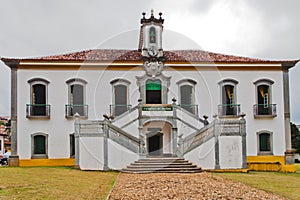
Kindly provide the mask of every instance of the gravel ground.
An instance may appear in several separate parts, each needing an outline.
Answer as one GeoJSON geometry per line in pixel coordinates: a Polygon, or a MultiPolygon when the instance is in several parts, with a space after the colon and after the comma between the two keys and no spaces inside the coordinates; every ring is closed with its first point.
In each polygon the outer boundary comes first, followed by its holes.
{"type": "Polygon", "coordinates": [[[172,199],[178,199],[182,200],[187,199],[191,200],[193,199],[197,200],[202,199],[275,199],[283,199],[285,198],[260,190],[259,190],[241,183],[228,180],[218,176],[215,176],[209,173],[203,172],[204,173],[188,174],[157,173],[149,174],[131,174],[121,173],[117,179],[116,183],[108,199],[113,200],[132,200],[136,199],[140,200],[145,199],[157,200],[172,199]]]}

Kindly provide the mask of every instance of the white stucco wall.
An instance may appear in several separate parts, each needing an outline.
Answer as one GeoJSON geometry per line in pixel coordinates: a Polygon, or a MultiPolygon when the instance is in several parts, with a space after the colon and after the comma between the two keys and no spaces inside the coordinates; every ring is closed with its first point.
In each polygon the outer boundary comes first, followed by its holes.
{"type": "Polygon", "coordinates": [[[103,170],[104,162],[103,138],[104,137],[80,137],[79,144],[79,163],[80,169],[85,170],[103,170]]]}
{"type": "Polygon", "coordinates": [[[242,168],[242,138],[239,136],[222,136],[220,137],[219,138],[219,156],[220,168],[223,169],[237,169],[242,168]]]}
{"type": "Polygon", "coordinates": [[[215,139],[213,138],[204,143],[199,147],[191,151],[184,156],[184,158],[191,161],[204,169],[214,169],[215,167],[215,139]]]}
{"type": "MultiPolygon", "coordinates": [[[[48,134],[48,158],[66,158],[70,157],[70,147],[69,134],[74,132],[73,124],[75,120],[65,119],[65,104],[68,104],[68,88],[66,81],[72,78],[80,78],[87,81],[86,90],[86,103],[88,106],[89,119],[103,119],[102,115],[109,112],[109,105],[112,104],[112,87],[110,82],[117,78],[122,78],[131,82],[129,86],[129,104],[136,105],[140,96],[136,82],[136,76],[141,76],[145,72],[141,70],[117,71],[83,70],[18,70],[18,152],[21,159],[29,159],[31,156],[31,134],[40,132],[48,134]],[[33,78],[43,78],[49,81],[48,90],[48,102],[51,106],[51,119],[47,120],[29,119],[26,118],[26,104],[30,102],[30,87],[27,81],[33,78]]],[[[167,76],[172,76],[168,94],[168,102],[172,103],[171,99],[178,96],[178,85],[175,83],[180,80],[189,78],[196,81],[195,90],[195,102],[199,107],[199,116],[208,115],[211,122],[212,117],[217,111],[217,105],[221,103],[219,81],[228,78],[234,79],[238,81],[237,88],[237,103],[241,105],[241,111],[246,114],[247,148],[247,155],[257,155],[257,132],[264,130],[269,131],[273,133],[272,143],[273,155],[284,155],[285,147],[285,142],[283,104],[283,93],[282,72],[278,71],[236,71],[177,71],[172,70],[163,72],[167,76]],[[255,93],[255,86],[253,82],[262,78],[267,78],[273,80],[272,91],[272,103],[277,104],[277,117],[269,119],[254,119],[253,114],[253,105],[256,104],[255,93]]],[[[190,128],[178,122],[178,132],[187,135],[191,132],[190,128]]],[[[128,132],[136,126],[138,122],[128,128],[128,132]]],[[[185,117],[193,126],[199,126],[185,117]]],[[[138,131],[132,131],[134,136],[138,137],[138,131]]]]}
{"type": "Polygon", "coordinates": [[[122,170],[120,169],[124,168],[135,161],[139,158],[138,154],[134,153],[131,151],[130,151],[124,147],[110,140],[108,140],[108,165],[109,169],[118,170],[122,170]]]}

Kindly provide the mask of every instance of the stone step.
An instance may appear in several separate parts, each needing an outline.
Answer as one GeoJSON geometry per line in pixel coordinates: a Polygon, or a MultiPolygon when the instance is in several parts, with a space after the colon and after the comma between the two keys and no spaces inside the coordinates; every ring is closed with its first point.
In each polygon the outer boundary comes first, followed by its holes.
{"type": "Polygon", "coordinates": [[[197,173],[202,172],[202,169],[198,167],[196,168],[147,168],[133,169],[129,169],[127,168],[122,170],[122,172],[133,173],[160,173],[158,172],[165,173],[197,173]]]}
{"type": "MultiPolygon", "coordinates": [[[[146,164],[148,165],[149,166],[161,165],[166,166],[188,166],[193,164],[191,162],[181,163],[166,163],[162,162],[152,163],[150,162],[146,164]]],[[[133,166],[144,166],[145,164],[145,163],[136,162],[131,164],[133,166]]]]}
{"type": "Polygon", "coordinates": [[[187,161],[169,161],[158,160],[154,161],[135,161],[134,163],[140,164],[144,164],[159,163],[169,164],[173,163],[182,164],[190,163],[187,161]]]}
{"type": "Polygon", "coordinates": [[[156,172],[173,173],[195,173],[200,172],[203,170],[201,168],[194,164],[184,159],[180,158],[172,157],[173,158],[167,157],[149,157],[147,158],[139,159],[139,160],[132,163],[124,169],[123,168],[122,172],[133,173],[149,173],[156,172]]]}
{"type": "Polygon", "coordinates": [[[130,165],[126,167],[128,168],[146,168],[144,167],[151,168],[193,168],[198,166],[196,165],[190,164],[192,165],[176,165],[178,166],[174,165],[176,166],[172,165],[146,165],[148,166],[142,165],[130,165]]]}

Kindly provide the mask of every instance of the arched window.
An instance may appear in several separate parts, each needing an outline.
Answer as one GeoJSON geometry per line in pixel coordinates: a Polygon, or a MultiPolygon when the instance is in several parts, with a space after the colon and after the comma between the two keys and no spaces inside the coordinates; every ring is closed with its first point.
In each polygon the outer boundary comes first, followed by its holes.
{"type": "Polygon", "coordinates": [[[66,117],[72,117],[77,113],[82,117],[87,118],[88,114],[88,107],[85,103],[85,88],[87,83],[86,81],[82,79],[77,78],[75,79],[71,79],[65,82],[68,84],[68,103],[66,106],[66,117]]]}
{"type": "Polygon", "coordinates": [[[27,118],[36,117],[43,117],[49,118],[50,116],[50,106],[48,103],[48,87],[49,81],[46,80],[41,78],[35,78],[28,81],[30,85],[30,104],[26,104],[26,116],[27,118]]]}
{"type": "Polygon", "coordinates": [[[272,155],[272,132],[266,131],[261,131],[257,133],[258,137],[258,154],[261,155],[272,155]]]}
{"type": "Polygon", "coordinates": [[[48,156],[48,135],[43,133],[37,133],[32,135],[32,158],[47,158],[48,156]]]}
{"type": "Polygon", "coordinates": [[[272,80],[268,79],[260,79],[254,82],[256,89],[256,103],[253,108],[254,110],[254,116],[257,117],[275,117],[276,115],[276,104],[272,104],[272,84],[274,83],[272,80]]]}
{"type": "Polygon", "coordinates": [[[149,39],[150,43],[156,43],[156,31],[155,27],[150,27],[149,32],[149,39]]]}
{"type": "Polygon", "coordinates": [[[179,102],[181,107],[186,110],[196,115],[198,114],[198,107],[199,106],[195,105],[195,86],[197,82],[191,79],[185,79],[177,82],[179,89],[179,102]]]}
{"type": "Polygon", "coordinates": [[[130,109],[131,105],[129,105],[128,87],[129,87],[130,82],[124,79],[116,79],[110,82],[112,86],[113,90],[113,100],[112,98],[113,103],[114,104],[110,105],[111,115],[116,116],[118,116],[130,109]]]}
{"type": "Polygon", "coordinates": [[[239,116],[240,112],[240,106],[237,102],[236,86],[238,83],[238,81],[231,79],[226,79],[219,82],[219,83],[221,90],[221,103],[218,107],[219,116],[239,116]]]}

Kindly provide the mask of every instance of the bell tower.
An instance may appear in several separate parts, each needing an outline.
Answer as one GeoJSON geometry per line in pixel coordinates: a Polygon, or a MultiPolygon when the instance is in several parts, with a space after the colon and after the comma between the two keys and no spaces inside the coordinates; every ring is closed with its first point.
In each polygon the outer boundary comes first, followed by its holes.
{"type": "Polygon", "coordinates": [[[158,58],[163,56],[162,41],[162,35],[164,19],[162,19],[162,15],[161,11],[159,14],[159,18],[155,18],[153,9],[152,8],[150,18],[147,19],[145,16],[147,14],[144,12],[142,13],[143,17],[141,20],[140,40],[139,41],[139,50],[142,51],[142,56],[146,58],[146,57],[150,58],[151,57],[156,57],[158,58]]]}
{"type": "Polygon", "coordinates": [[[139,50],[142,54],[142,58],[144,62],[143,66],[147,76],[149,76],[153,78],[153,79],[161,74],[164,67],[165,57],[163,56],[162,41],[162,35],[164,18],[163,20],[161,11],[159,14],[159,18],[155,18],[153,9],[152,8],[150,18],[147,19],[145,16],[146,14],[144,11],[142,14],[143,16],[141,20],[141,24],[139,46],[139,50]]]}

